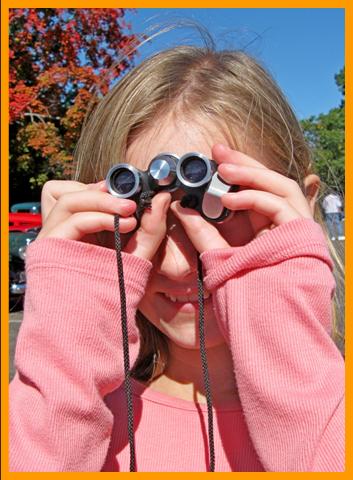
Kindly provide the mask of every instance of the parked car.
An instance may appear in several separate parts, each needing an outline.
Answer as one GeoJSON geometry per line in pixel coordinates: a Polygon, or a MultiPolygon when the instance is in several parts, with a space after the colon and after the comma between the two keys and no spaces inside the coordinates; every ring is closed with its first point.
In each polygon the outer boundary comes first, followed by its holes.
{"type": "Polygon", "coordinates": [[[10,231],[9,236],[9,293],[10,303],[21,303],[23,299],[26,287],[25,263],[26,251],[29,244],[34,241],[40,231],[39,227],[30,229],[25,232],[17,231],[10,231]]]}
{"type": "Polygon", "coordinates": [[[41,227],[42,223],[41,212],[41,206],[40,202],[25,202],[21,203],[18,203],[11,206],[9,216],[9,231],[20,231],[24,232],[30,229],[34,228],[41,227]]]}
{"type": "Polygon", "coordinates": [[[10,209],[10,212],[15,213],[23,213],[40,214],[41,212],[41,203],[39,202],[23,202],[21,203],[17,203],[12,205],[10,209]]]}
{"type": "Polygon", "coordinates": [[[41,206],[40,202],[24,202],[13,204],[10,209],[9,216],[9,291],[10,305],[13,309],[15,305],[21,306],[23,300],[26,287],[25,266],[25,262],[26,250],[29,244],[37,237],[42,225],[41,210],[41,206]]]}
{"type": "Polygon", "coordinates": [[[18,231],[25,232],[30,229],[37,228],[42,226],[42,219],[41,214],[31,213],[13,213],[9,212],[9,228],[10,232],[13,231],[18,231]]]}

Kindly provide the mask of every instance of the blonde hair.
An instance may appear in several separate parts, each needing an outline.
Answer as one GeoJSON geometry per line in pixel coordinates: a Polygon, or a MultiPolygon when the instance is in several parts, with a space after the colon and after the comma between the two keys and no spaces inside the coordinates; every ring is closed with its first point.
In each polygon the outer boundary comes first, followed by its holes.
{"type": "MultiPolygon", "coordinates": [[[[128,146],[138,134],[152,126],[165,115],[176,110],[184,115],[202,117],[212,120],[225,134],[231,146],[245,153],[256,152],[270,168],[293,179],[304,189],[303,180],[312,170],[311,154],[300,125],[282,92],[268,72],[249,55],[241,51],[217,51],[212,47],[179,46],[161,52],[144,61],[125,76],[95,107],[88,117],[76,149],[77,172],[76,179],[87,183],[103,179],[112,165],[124,161],[128,146]]],[[[133,371],[136,378],[147,380],[155,370],[152,359],[158,358],[158,365],[167,360],[167,345],[162,334],[139,313],[137,319],[141,335],[141,350],[133,371]]],[[[336,273],[342,270],[342,264],[329,241],[336,266],[336,273]]],[[[323,224],[318,206],[316,206],[315,219],[323,224]]],[[[338,335],[338,325],[336,319],[333,330],[338,335]]],[[[343,287],[338,279],[338,289],[343,287]]]]}

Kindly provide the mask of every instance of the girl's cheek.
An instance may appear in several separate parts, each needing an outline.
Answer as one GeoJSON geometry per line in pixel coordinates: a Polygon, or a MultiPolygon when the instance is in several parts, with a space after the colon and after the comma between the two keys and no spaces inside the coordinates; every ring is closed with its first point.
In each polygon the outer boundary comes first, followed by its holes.
{"type": "Polygon", "coordinates": [[[230,245],[234,247],[246,245],[248,243],[254,238],[254,234],[252,226],[249,217],[248,211],[237,211],[239,212],[234,212],[233,216],[228,220],[221,224],[217,227],[223,237],[230,245]]]}

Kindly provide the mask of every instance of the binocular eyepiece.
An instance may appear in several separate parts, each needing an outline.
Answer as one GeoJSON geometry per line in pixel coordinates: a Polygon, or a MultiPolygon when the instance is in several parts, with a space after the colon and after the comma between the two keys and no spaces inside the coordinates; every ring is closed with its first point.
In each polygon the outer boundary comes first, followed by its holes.
{"type": "Polygon", "coordinates": [[[220,222],[230,215],[230,211],[223,207],[220,198],[224,193],[235,190],[234,186],[227,184],[218,176],[216,163],[200,153],[192,152],[179,157],[171,153],[162,153],[153,158],[146,171],[141,171],[129,164],[122,163],[113,166],[109,171],[106,178],[107,189],[111,194],[119,198],[128,198],[138,202],[142,193],[150,192],[154,194],[160,191],[172,192],[181,188],[186,194],[181,202],[185,206],[196,209],[207,220],[214,222],[220,222]]]}

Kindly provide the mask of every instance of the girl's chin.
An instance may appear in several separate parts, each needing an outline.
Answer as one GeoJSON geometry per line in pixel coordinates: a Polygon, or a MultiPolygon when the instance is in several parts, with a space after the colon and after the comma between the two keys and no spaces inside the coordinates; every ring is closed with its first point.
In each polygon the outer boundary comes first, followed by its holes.
{"type": "MultiPolygon", "coordinates": [[[[196,333],[195,329],[191,332],[186,330],[182,331],[182,329],[175,330],[167,327],[162,330],[168,339],[168,342],[186,350],[200,350],[200,339],[198,331],[196,333]]],[[[207,332],[205,336],[205,345],[207,349],[213,348],[220,345],[225,343],[225,341],[218,329],[212,332],[207,332]]]]}

